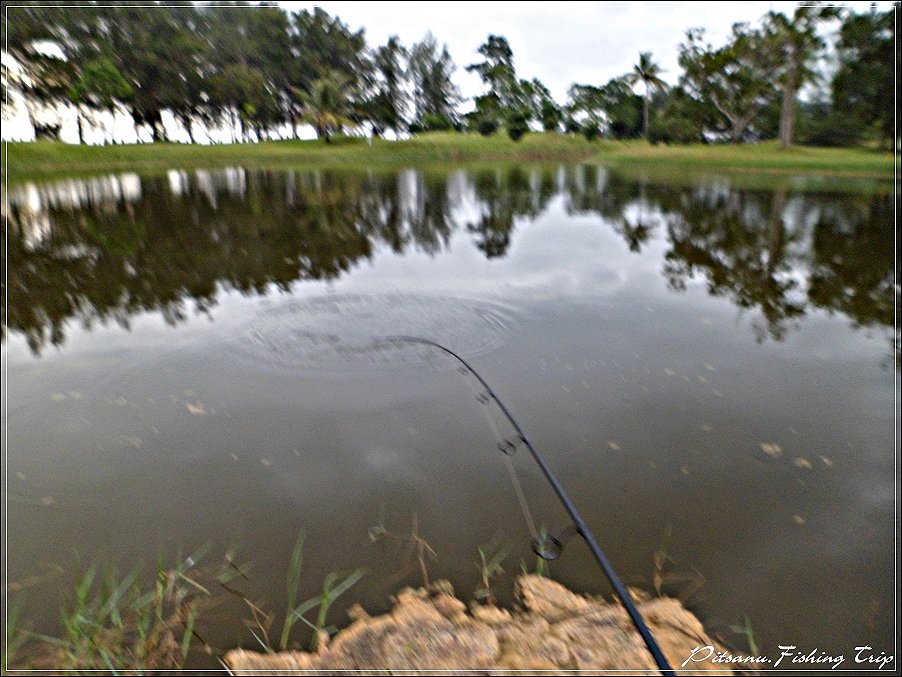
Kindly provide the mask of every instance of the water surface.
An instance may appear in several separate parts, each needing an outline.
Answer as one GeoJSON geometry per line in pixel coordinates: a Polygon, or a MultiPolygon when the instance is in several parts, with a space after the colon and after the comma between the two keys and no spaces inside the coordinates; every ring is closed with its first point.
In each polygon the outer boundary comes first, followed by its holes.
{"type": "MultiPolygon", "coordinates": [[[[479,391],[438,352],[384,340],[393,333],[426,336],[461,352],[493,385],[562,479],[626,583],[652,591],[655,552],[669,554],[667,592],[689,596],[688,603],[723,640],[747,648],[730,627],[748,618],[761,648],[778,656],[777,643],[848,654],[861,643],[893,651],[894,390],[898,360],[893,323],[893,205],[885,187],[843,190],[777,181],[772,189],[746,190],[716,176],[679,187],[626,178],[594,166],[516,167],[483,171],[370,173],[226,171],[171,172],[158,178],[127,175],[14,186],[8,192],[8,319],[3,348],[8,377],[8,566],[13,598],[38,629],[54,631],[59,604],[81,564],[102,557],[125,569],[211,543],[211,559],[234,547],[253,568],[246,594],[281,612],[285,566],[299,529],[307,530],[303,593],[312,596],[330,571],[368,568],[353,596],[371,610],[385,609],[388,593],[421,577],[401,548],[369,539],[374,524],[407,534],[413,522],[438,555],[428,573],[450,579],[465,599],[478,586],[478,546],[505,549],[507,574],[534,567],[529,523],[563,534],[566,518],[522,449],[510,458],[530,504],[524,517],[479,391]]],[[[550,574],[579,591],[609,592],[579,539],[569,540],[550,574]]],[[[225,604],[205,620],[203,633],[216,646],[253,646],[241,609],[225,604]]]]}

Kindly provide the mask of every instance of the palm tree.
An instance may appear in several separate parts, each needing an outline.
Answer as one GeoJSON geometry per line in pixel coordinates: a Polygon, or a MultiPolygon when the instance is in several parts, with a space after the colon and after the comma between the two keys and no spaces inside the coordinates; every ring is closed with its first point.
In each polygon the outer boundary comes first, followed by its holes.
{"type": "Polygon", "coordinates": [[[639,61],[634,67],[633,71],[625,76],[628,83],[632,86],[640,81],[644,83],[645,89],[643,103],[643,135],[646,139],[648,135],[649,115],[649,100],[650,94],[653,89],[662,89],[666,87],[666,84],[660,76],[662,72],[659,67],[653,60],[651,52],[641,52],[639,61]]]}
{"type": "Polygon", "coordinates": [[[312,83],[310,92],[302,95],[302,100],[304,109],[303,118],[314,126],[318,138],[324,138],[326,142],[330,142],[332,133],[339,132],[344,126],[354,127],[357,123],[352,119],[349,97],[350,80],[342,73],[335,71],[329,71],[312,83]]]}

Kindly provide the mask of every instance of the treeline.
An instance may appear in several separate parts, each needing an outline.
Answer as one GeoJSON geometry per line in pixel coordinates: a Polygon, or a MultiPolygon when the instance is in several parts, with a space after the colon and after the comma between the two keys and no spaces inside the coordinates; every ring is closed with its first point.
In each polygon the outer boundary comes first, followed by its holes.
{"type": "Polygon", "coordinates": [[[296,135],[300,125],[310,124],[323,140],[359,127],[375,134],[467,129],[487,135],[503,132],[515,140],[532,129],[582,134],[590,139],[647,137],[651,142],[686,143],[716,140],[745,141],[779,137],[782,144],[850,145],[865,142],[891,144],[894,133],[894,13],[897,7],[860,13],[829,6],[801,6],[790,16],[772,11],[756,23],[737,23],[724,45],[711,45],[701,29],[689,29],[679,49],[680,74],[676,86],[668,87],[651,53],[642,53],[632,71],[602,84],[572,84],[565,102],[557,102],[542,81],[519,77],[511,48],[504,36],[490,35],[477,51],[482,60],[465,67],[483,80],[485,93],[475,98],[472,112],[461,114],[462,97],[453,77],[457,69],[447,49],[430,34],[410,46],[392,36],[384,45],[368,46],[365,35],[319,8],[291,13],[270,4],[183,5],[165,2],[155,4],[8,7],[7,50],[21,68],[3,68],[3,99],[9,86],[22,92],[37,136],[59,136],[59,125],[41,124],[39,110],[62,105],[76,107],[80,140],[84,139],[83,127],[99,112],[128,109],[136,129],[147,129],[154,141],[168,140],[163,114],[167,110],[194,141],[199,130],[227,126],[237,142],[296,135]],[[821,66],[825,55],[835,55],[831,79],[821,77],[821,66]],[[836,34],[835,50],[828,50],[824,34],[836,34]],[[810,94],[801,102],[798,93],[805,87],[810,94]]]}

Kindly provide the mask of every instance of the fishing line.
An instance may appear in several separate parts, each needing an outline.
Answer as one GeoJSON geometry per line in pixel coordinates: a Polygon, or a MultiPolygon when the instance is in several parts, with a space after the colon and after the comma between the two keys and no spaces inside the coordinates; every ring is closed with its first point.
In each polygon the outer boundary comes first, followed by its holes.
{"type": "MultiPolygon", "coordinates": [[[[427,345],[442,351],[452,357],[471,373],[484,389],[484,393],[476,393],[480,401],[489,398],[494,401],[516,433],[516,442],[522,442],[527,448],[572,520],[575,531],[584,539],[625,609],[663,675],[671,676],[675,674],[632,600],[631,596],[599,545],[597,540],[576,506],[564,489],[562,485],[505,405],[479,373],[454,351],[432,340],[414,336],[387,336],[382,340],[398,342],[427,345]]],[[[551,536],[547,536],[557,548],[562,547],[560,541],[551,536]]],[[[542,541],[535,539],[534,546],[542,547],[542,541]]],[[[504,439],[498,444],[504,453],[504,439]]],[[[508,439],[507,444],[513,445],[514,441],[508,439]]],[[[509,454],[505,452],[504,456],[510,461],[509,454]]],[[[522,506],[526,504],[524,494],[522,506]]],[[[541,551],[537,550],[538,555],[543,556],[541,551]]],[[[519,482],[515,482],[515,487],[519,487],[519,482]]]]}
{"type": "MultiPolygon", "coordinates": [[[[536,551],[540,555],[544,545],[528,503],[511,458],[517,448],[519,440],[513,441],[502,436],[494,416],[492,416],[487,406],[492,400],[491,395],[476,388],[470,379],[465,379],[476,397],[481,409],[491,428],[496,441],[496,446],[502,453],[507,471],[516,495],[522,513],[536,551]]],[[[466,367],[461,367],[462,372],[465,376],[472,372],[466,367]]]]}

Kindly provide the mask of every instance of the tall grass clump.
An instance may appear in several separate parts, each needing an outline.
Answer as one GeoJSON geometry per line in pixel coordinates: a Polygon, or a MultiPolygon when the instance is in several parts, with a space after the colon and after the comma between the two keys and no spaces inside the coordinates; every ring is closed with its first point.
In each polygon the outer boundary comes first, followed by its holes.
{"type": "MultiPolygon", "coordinates": [[[[195,624],[205,601],[211,597],[210,591],[188,575],[203,555],[200,551],[170,567],[159,564],[152,585],[142,585],[138,568],[121,577],[113,567],[92,565],[79,575],[74,586],[73,597],[64,607],[61,614],[61,632],[59,637],[23,632],[17,628],[6,628],[16,634],[6,647],[18,650],[24,643],[31,643],[27,655],[21,657],[26,664],[23,669],[57,669],[77,673],[100,671],[116,674],[125,673],[140,674],[161,670],[178,670],[184,666],[195,635],[195,624]]],[[[20,656],[9,656],[10,662],[18,661],[20,656]]]]}

